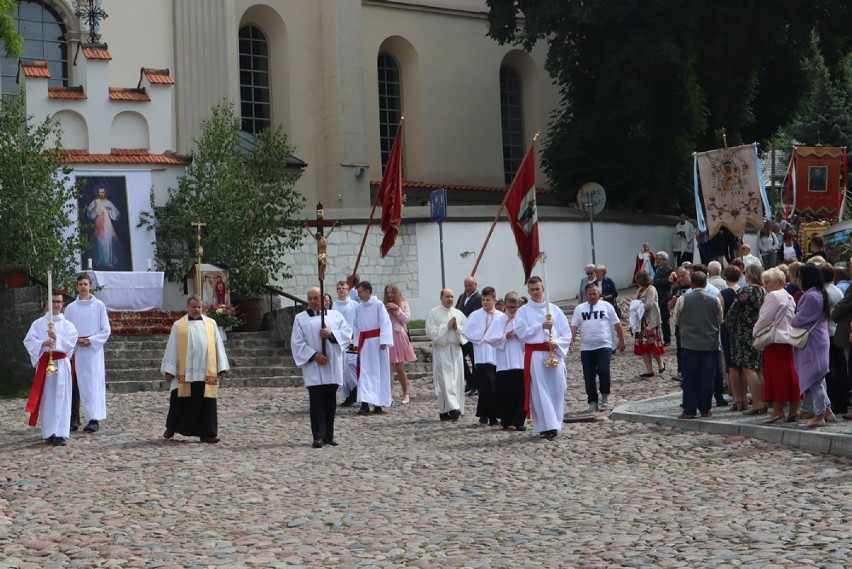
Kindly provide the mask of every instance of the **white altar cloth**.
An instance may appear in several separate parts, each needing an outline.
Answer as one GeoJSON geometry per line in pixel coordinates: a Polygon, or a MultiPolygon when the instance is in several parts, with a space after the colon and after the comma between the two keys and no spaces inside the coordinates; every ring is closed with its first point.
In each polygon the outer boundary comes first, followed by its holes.
{"type": "Polygon", "coordinates": [[[92,279],[94,288],[101,288],[93,292],[94,296],[103,301],[108,311],[130,311],[137,312],[163,309],[163,288],[164,272],[85,271],[92,279]]]}

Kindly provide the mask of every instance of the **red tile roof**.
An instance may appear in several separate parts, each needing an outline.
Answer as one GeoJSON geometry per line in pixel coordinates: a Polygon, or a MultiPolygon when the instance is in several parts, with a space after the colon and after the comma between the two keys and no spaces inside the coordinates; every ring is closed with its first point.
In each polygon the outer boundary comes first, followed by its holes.
{"type": "Polygon", "coordinates": [[[82,86],[48,86],[48,97],[51,99],[61,99],[82,100],[86,100],[87,96],[82,86]]]}
{"type": "Polygon", "coordinates": [[[115,101],[127,101],[146,102],[151,100],[149,96],[144,88],[129,88],[109,87],[109,99],[115,101]]]}
{"type": "Polygon", "coordinates": [[[149,164],[172,165],[184,165],[188,163],[188,158],[174,154],[153,154],[143,149],[117,149],[113,148],[110,154],[91,154],[84,150],[63,150],[61,154],[61,161],[70,164],[149,164]]]}
{"type": "Polygon", "coordinates": [[[112,57],[107,48],[107,44],[84,44],[82,47],[82,51],[87,60],[111,60],[112,57]]]}
{"type": "Polygon", "coordinates": [[[171,85],[175,83],[173,78],[170,75],[169,69],[161,69],[145,68],[141,68],[140,81],[139,85],[141,86],[143,74],[151,84],[171,85]]]}
{"type": "MultiPolygon", "coordinates": [[[[428,182],[408,181],[402,181],[403,188],[418,188],[434,190],[443,188],[449,190],[472,191],[497,192],[504,192],[508,190],[508,186],[493,186],[475,185],[453,184],[432,183],[428,182]]],[[[550,192],[550,188],[537,187],[536,191],[540,193],[546,193],[550,192]]],[[[373,186],[380,187],[382,180],[372,180],[369,185],[373,186]]]]}
{"type": "Polygon", "coordinates": [[[24,72],[25,77],[33,77],[50,78],[50,72],[48,69],[47,61],[43,60],[31,61],[27,61],[21,60],[19,63],[19,69],[24,72]]]}

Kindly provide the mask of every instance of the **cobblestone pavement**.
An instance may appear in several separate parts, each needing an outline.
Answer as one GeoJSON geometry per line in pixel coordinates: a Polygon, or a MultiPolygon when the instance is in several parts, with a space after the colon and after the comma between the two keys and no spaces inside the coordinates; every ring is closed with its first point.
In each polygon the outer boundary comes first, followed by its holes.
{"type": "MultiPolygon", "coordinates": [[[[108,396],[109,417],[98,434],[74,434],[66,447],[51,448],[40,442],[38,429],[25,427],[24,400],[0,401],[0,567],[417,567],[421,568],[634,567],[833,567],[852,566],[852,477],[849,459],[803,452],[761,441],[609,419],[604,412],[594,422],[568,424],[553,443],[524,433],[479,426],[471,411],[457,424],[439,422],[430,381],[416,381],[410,406],[394,405],[385,416],[356,417],[354,408],[340,409],[337,424],[338,447],[311,449],[306,392],[300,388],[222,388],[219,401],[220,445],[206,445],[190,439],[162,440],[168,394],[151,392],[108,396]]],[[[614,360],[613,404],[676,392],[678,386],[667,379],[639,380],[640,359],[620,354],[614,360]]],[[[586,410],[578,353],[569,356],[570,378],[566,409],[571,414],[586,410]]]]}

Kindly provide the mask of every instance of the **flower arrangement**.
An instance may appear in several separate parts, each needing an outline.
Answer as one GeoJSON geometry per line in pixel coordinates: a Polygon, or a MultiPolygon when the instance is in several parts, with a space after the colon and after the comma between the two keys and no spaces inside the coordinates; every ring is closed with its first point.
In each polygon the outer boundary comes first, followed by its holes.
{"type": "Polygon", "coordinates": [[[233,306],[226,304],[213,304],[205,311],[205,315],[215,320],[218,326],[224,328],[230,328],[237,327],[243,324],[243,320],[238,317],[236,310],[233,306]]]}

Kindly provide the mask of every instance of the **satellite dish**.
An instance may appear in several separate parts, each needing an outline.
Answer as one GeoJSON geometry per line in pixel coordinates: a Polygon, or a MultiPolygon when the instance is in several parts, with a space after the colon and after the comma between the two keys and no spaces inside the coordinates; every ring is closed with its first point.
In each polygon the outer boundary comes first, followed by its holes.
{"type": "Polygon", "coordinates": [[[581,186],[577,194],[576,200],[579,207],[585,214],[591,212],[592,215],[597,215],[604,209],[606,202],[606,194],[604,188],[599,184],[595,182],[587,182],[581,186]]]}

